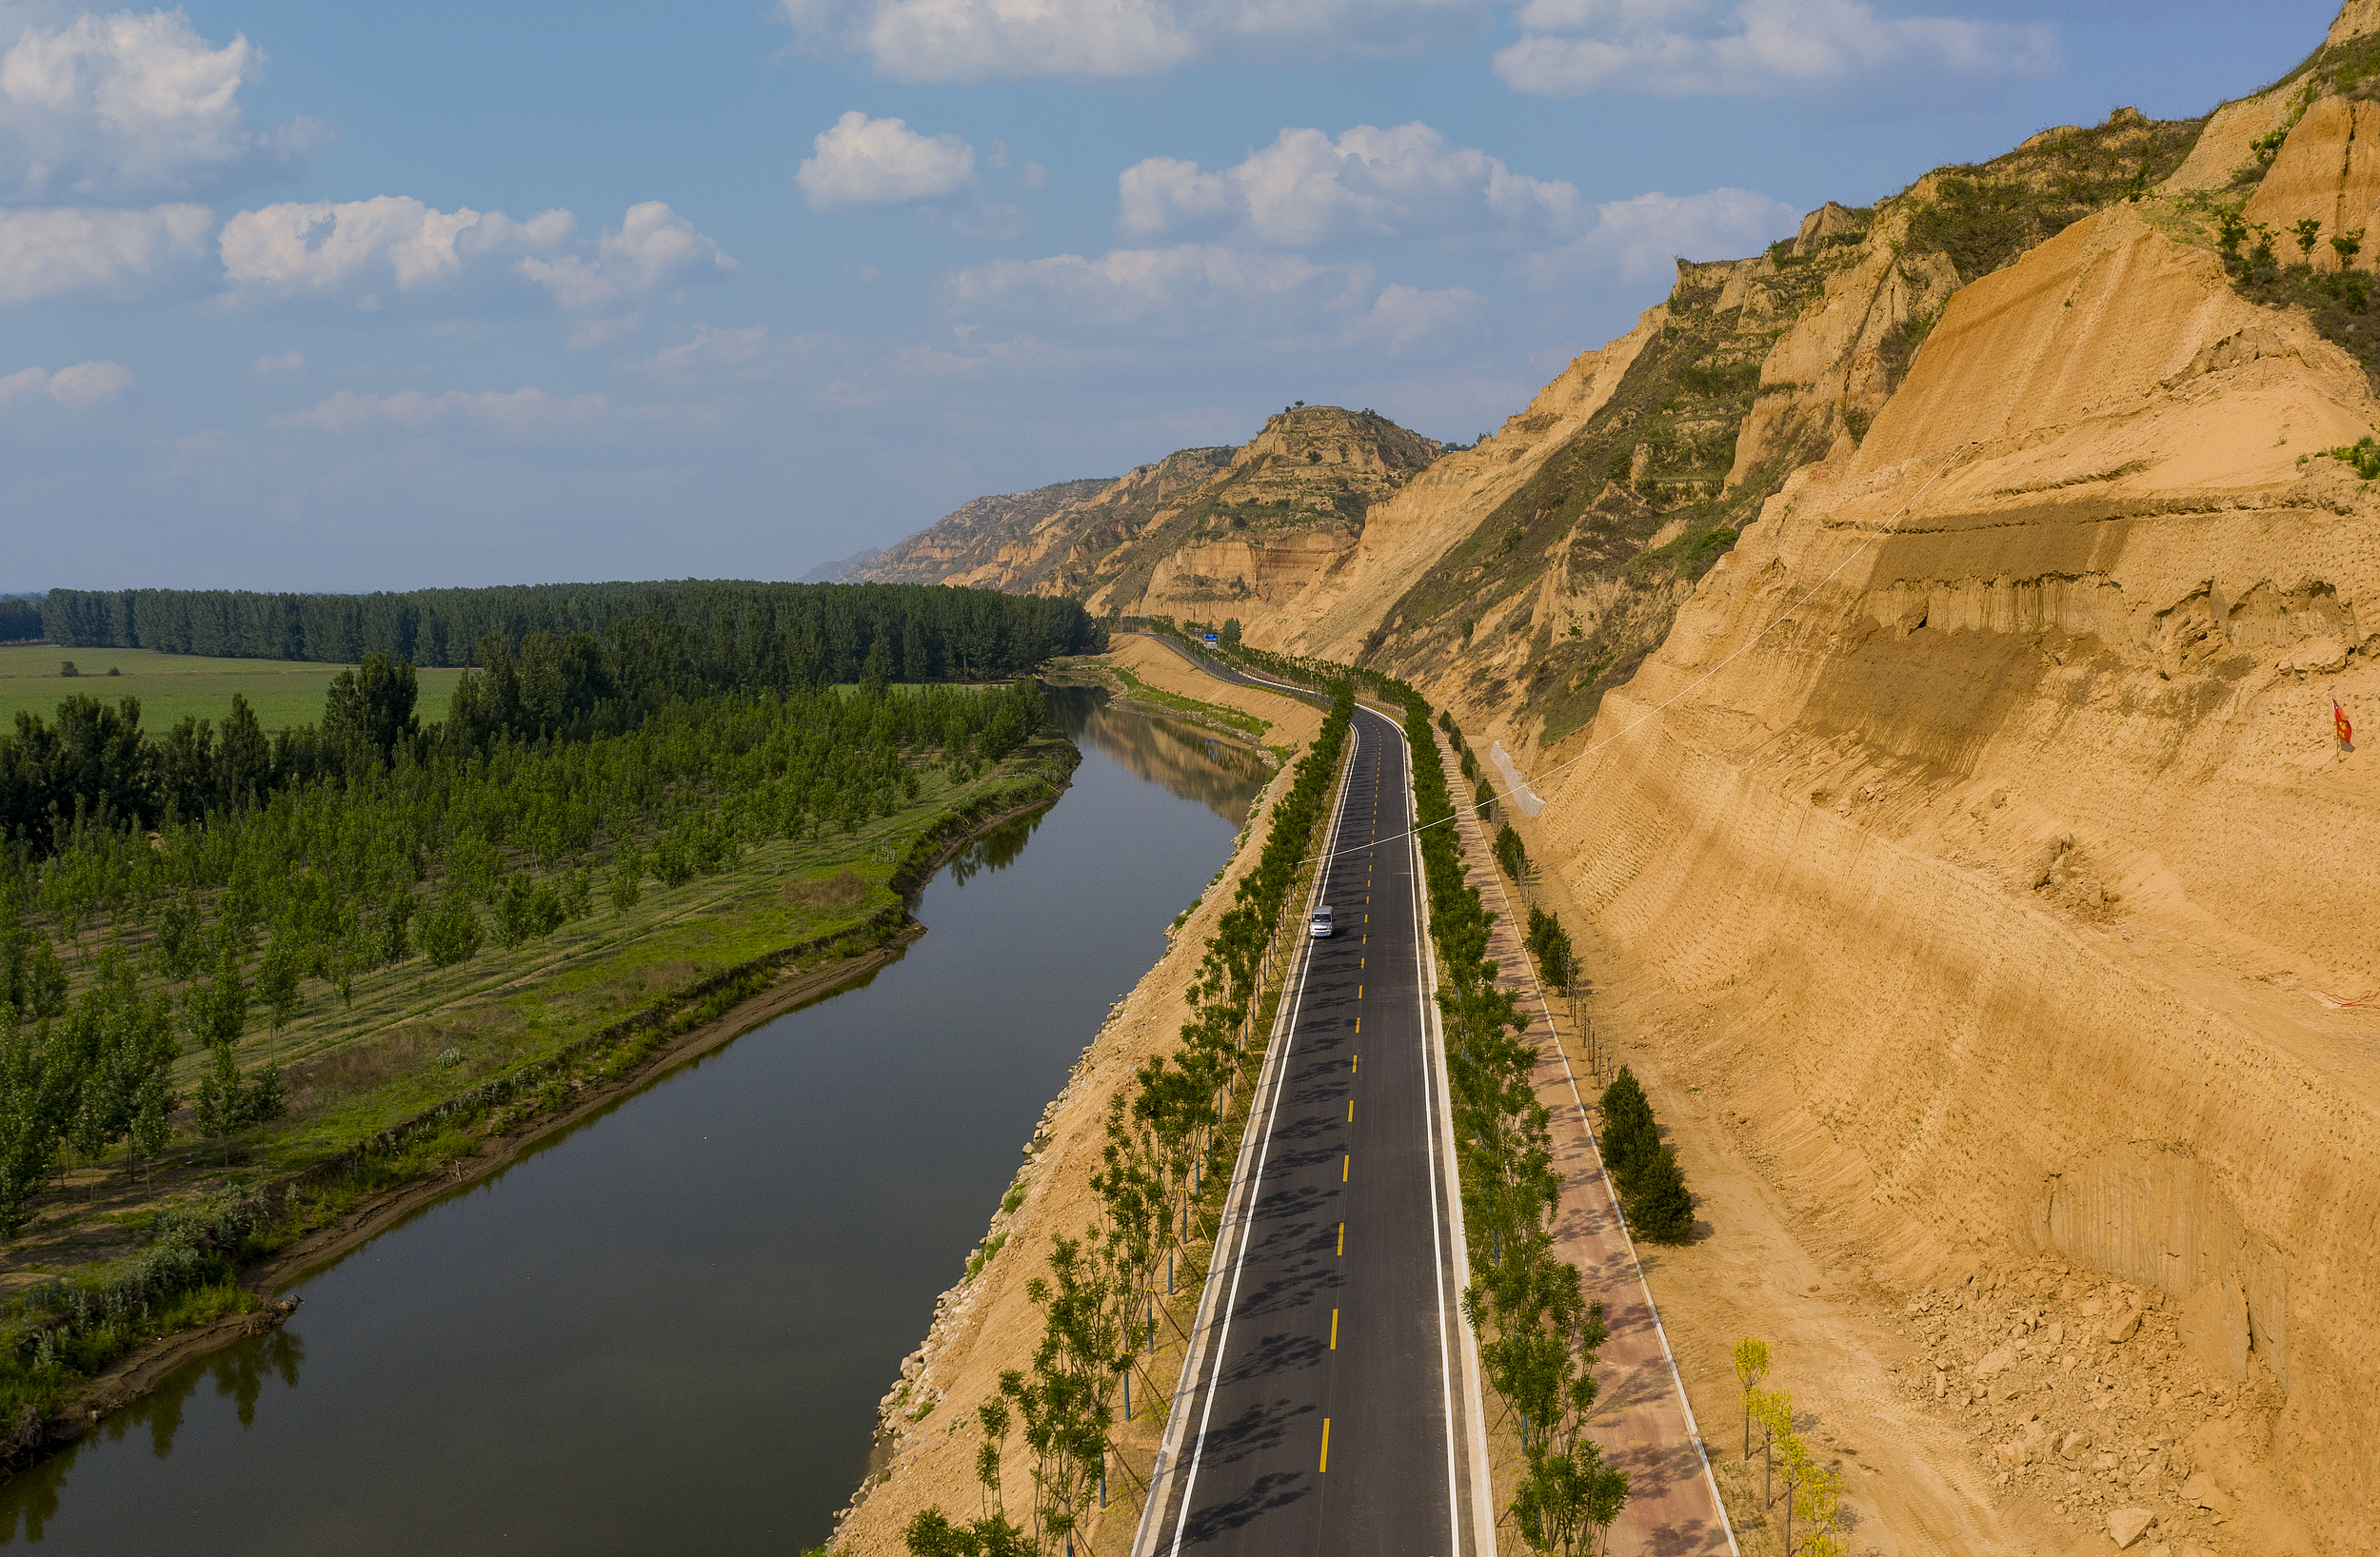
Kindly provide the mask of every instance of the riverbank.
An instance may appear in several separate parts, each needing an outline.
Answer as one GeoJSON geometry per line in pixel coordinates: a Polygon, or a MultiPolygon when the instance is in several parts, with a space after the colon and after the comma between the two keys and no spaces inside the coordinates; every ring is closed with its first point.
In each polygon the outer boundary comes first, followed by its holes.
{"type": "MultiPolygon", "coordinates": [[[[1025,1146],[1023,1166],[954,1286],[942,1294],[925,1342],[905,1359],[881,1408],[878,1446],[866,1482],[840,1517],[828,1548],[843,1553],[903,1553],[902,1528],[917,1512],[935,1506],[970,1516],[977,1505],[975,1406],[995,1397],[1002,1371],[1028,1368],[1043,1329],[1026,1285],[1044,1271],[1056,1238],[1078,1235],[1099,1208],[1089,1180],[1101,1167],[1107,1105],[1149,1057],[1171,1051],[1191,1011],[1187,991],[1240,877],[1254,865],[1291,772],[1286,762],[1259,797],[1227,860],[1199,900],[1176,925],[1166,953],[1110,1011],[1025,1146]]],[[[1292,697],[1199,679],[1202,700],[1269,721],[1274,740],[1294,732],[1300,752],[1321,727],[1321,712],[1292,697]]],[[[1136,638],[1118,643],[1143,680],[1158,685],[1167,651],[1136,638]]],[[[1119,1550],[1138,1508],[1118,1488],[1107,1514],[1127,1521],[1125,1535],[1086,1531],[1084,1550],[1119,1550]]],[[[1005,1476],[1010,1487],[1030,1486],[1027,1451],[1012,1438],[1005,1476]]],[[[1195,1302],[1195,1282],[1185,1279],[1180,1289],[1195,1302]]]]}
{"type": "Polygon", "coordinates": [[[1160,714],[1193,719],[1228,739],[1255,744],[1271,753],[1276,765],[1286,765],[1292,752],[1303,750],[1319,731],[1322,720],[1321,709],[1304,701],[1240,688],[1200,673],[1173,650],[1143,633],[1118,633],[1108,653],[1076,661],[1095,674],[1104,673],[1122,700],[1138,703],[1160,714]],[[1261,702],[1240,699],[1243,690],[1261,702]]]}
{"type": "Polygon", "coordinates": [[[191,1358],[283,1321],[288,1311],[265,1301],[284,1285],[367,1241],[459,1187],[499,1173],[543,1142],[781,1014],[867,977],[922,932],[905,906],[934,873],[976,839],[1049,806],[1067,786],[1081,753],[1054,736],[1033,742],[989,774],[940,790],[923,805],[865,828],[802,872],[767,874],[788,861],[760,857],[709,882],[705,901],[663,914],[642,938],[618,935],[407,1018],[411,1024],[446,1023],[433,1039],[488,1025],[468,1018],[527,1003],[546,1017],[535,1054],[508,1045],[502,1067],[469,1068],[408,1052],[412,1070],[447,1082],[444,1094],[392,1121],[379,1109],[348,1108],[347,1139],[319,1115],[290,1128],[329,1147],[307,1156],[285,1140],[252,1146],[246,1162],[178,1188],[183,1198],[231,1192],[261,1207],[265,1234],[249,1243],[236,1284],[203,1326],[133,1346],[90,1377],[62,1383],[31,1422],[15,1413],[14,1465],[72,1441],[191,1358]],[[820,924],[823,933],[755,951],[752,940],[787,922],[820,924]],[[606,968],[631,985],[636,1003],[624,1017],[604,995],[606,968]],[[659,966],[676,976],[657,991],[649,974],[659,966]]]}

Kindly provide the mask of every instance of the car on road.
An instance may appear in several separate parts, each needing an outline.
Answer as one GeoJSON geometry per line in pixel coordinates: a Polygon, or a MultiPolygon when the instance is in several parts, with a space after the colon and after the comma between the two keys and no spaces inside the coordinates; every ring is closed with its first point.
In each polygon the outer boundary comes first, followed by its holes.
{"type": "Polygon", "coordinates": [[[1310,917],[1309,934],[1312,938],[1330,938],[1333,935],[1333,915],[1330,905],[1324,904],[1317,907],[1310,917]]]}

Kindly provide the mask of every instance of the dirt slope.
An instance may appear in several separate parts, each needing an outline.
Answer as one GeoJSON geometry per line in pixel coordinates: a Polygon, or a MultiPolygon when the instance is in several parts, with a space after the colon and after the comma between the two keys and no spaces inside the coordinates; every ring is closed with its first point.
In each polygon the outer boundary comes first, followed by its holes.
{"type": "MultiPolygon", "coordinates": [[[[2370,1549],[2380,1480],[2380,1407],[2374,1397],[2380,1261],[2364,1231],[2380,1206],[2380,1086],[2369,1065],[2380,1011],[2340,1002],[2379,987],[2380,773],[2331,739],[2329,700],[2380,712],[2380,503],[2345,465],[2307,454],[2364,436],[2380,415],[2356,364],[2301,321],[2235,297],[2214,260],[2118,206],[1959,292],[1849,465],[1800,469],[1685,604],[1668,640],[1588,729],[1539,761],[1538,847],[1632,992],[1626,1025],[1674,1036],[1651,1060],[1667,1092],[1696,1086],[1689,1169],[1755,1145],[1782,1195],[1827,1218],[1825,1268],[1894,1296],[2053,1261],[2069,1296],[2112,1281],[2141,1292],[2200,1377],[2254,1394],[2244,1447],[2183,1439],[2206,1423],[2173,1422],[2157,1467],[2126,1493],[2186,1528],[2185,1468],[2208,1469],[2258,1517],[2254,1531],[2194,1529],[2211,1550],[2370,1549]]],[[[2054,1455],[2006,1468],[2005,1517],[2087,1525],[2099,1511],[2054,1455]]],[[[2020,1410],[1986,1402],[1978,1430],[2021,1441],[2020,1410]]],[[[2112,1346],[2081,1349],[2094,1374],[2112,1346]]]]}

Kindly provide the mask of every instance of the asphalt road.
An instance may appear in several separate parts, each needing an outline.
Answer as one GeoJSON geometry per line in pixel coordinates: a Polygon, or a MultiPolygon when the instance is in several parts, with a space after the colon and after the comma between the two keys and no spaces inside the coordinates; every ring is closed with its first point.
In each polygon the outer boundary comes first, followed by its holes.
{"type": "Polygon", "coordinates": [[[1429,999],[1418,854],[1411,840],[1407,749],[1394,721],[1359,707],[1350,769],[1316,899],[1335,909],[1337,936],[1303,943],[1273,1037],[1187,1368],[1172,1406],[1155,1497],[1139,1533],[1140,1553],[1354,1553],[1449,1557],[1493,1552],[1472,1488],[1485,1477],[1475,1370],[1458,1304],[1463,1271],[1443,1083],[1429,999]]]}

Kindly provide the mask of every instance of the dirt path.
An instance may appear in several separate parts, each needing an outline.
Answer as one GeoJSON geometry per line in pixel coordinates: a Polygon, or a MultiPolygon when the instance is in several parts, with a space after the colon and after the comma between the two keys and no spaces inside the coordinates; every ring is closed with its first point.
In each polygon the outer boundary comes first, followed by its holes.
{"type": "MultiPolygon", "coordinates": [[[[1682,1557],[1737,1550],[1697,1441],[1696,1426],[1673,1363],[1660,1321],[1611,1191],[1565,1046],[1559,1041],[1542,1045],[1535,1082],[1537,1097],[1549,1109],[1556,1168],[1564,1179],[1555,1231],[1556,1250],[1580,1271],[1589,1298],[1602,1301],[1610,1337],[1601,1351],[1601,1408],[1588,1429],[1609,1461],[1630,1473],[1630,1498],[1612,1532],[1612,1550],[1682,1557]]],[[[1476,813],[1458,813],[1468,877],[1497,916],[1490,936],[1490,955],[1502,968],[1499,984],[1519,994],[1537,1037],[1560,1033],[1554,1012],[1533,976],[1519,937],[1525,913],[1508,897],[1476,813]]],[[[1458,795],[1468,784],[1441,745],[1449,785],[1458,795]]]]}

